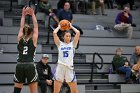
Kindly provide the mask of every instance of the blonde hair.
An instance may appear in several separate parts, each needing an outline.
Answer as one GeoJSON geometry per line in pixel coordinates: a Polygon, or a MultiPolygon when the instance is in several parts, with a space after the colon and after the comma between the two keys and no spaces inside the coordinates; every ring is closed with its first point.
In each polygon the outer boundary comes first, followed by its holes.
{"type": "Polygon", "coordinates": [[[118,48],[117,47],[116,52],[121,51],[122,52],[123,51],[122,48],[118,48]]]}
{"type": "Polygon", "coordinates": [[[24,38],[30,35],[30,34],[33,30],[33,28],[32,28],[27,24],[25,24],[23,30],[24,37],[23,35],[24,38]]]}

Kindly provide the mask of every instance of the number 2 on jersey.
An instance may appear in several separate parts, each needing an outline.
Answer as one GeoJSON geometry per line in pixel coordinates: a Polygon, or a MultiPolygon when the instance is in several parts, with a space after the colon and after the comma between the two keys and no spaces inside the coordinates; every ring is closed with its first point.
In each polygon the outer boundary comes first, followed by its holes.
{"type": "Polygon", "coordinates": [[[68,51],[63,51],[63,57],[68,57],[68,51]]]}
{"type": "Polygon", "coordinates": [[[26,55],[28,52],[28,47],[26,46],[24,46],[23,55],[26,55]]]}

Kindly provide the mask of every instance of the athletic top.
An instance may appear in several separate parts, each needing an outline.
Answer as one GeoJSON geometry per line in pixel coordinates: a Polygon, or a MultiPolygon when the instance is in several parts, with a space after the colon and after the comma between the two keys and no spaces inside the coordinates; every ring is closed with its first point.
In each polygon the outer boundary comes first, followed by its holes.
{"type": "Polygon", "coordinates": [[[19,52],[17,60],[19,62],[34,62],[35,52],[36,47],[34,46],[32,38],[31,38],[28,40],[26,42],[24,38],[21,38],[18,45],[17,44],[18,54],[19,52]]]}
{"type": "Polygon", "coordinates": [[[58,63],[68,66],[73,66],[74,50],[76,49],[73,47],[73,42],[71,42],[68,44],[60,41],[60,43],[58,47],[58,53],[59,51],[58,58],[58,63]]]}

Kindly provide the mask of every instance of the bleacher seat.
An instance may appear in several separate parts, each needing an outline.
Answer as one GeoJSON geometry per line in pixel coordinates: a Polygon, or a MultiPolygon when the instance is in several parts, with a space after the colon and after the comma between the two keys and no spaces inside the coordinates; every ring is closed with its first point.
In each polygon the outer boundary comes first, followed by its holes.
{"type": "MultiPolygon", "coordinates": [[[[53,93],[50,87],[48,86],[47,85],[47,89],[46,93],[53,93]]],[[[38,88],[38,93],[41,93],[41,90],[39,85],[38,88]]]]}
{"type": "MultiPolygon", "coordinates": [[[[106,38],[104,37],[109,38],[121,38],[119,37],[124,38],[125,37],[126,39],[127,35],[125,34],[115,32],[117,31],[112,31],[112,32],[104,30],[105,31],[101,30],[102,31],[94,30],[84,30],[85,34],[84,32],[83,36],[89,37],[93,37],[97,38],[95,37],[100,38],[106,38]]],[[[133,35],[134,38],[140,38],[140,37],[139,37],[140,33],[139,31],[135,31],[134,30],[133,35]]]]}
{"type": "MultiPolygon", "coordinates": [[[[85,46],[81,45],[77,50],[76,53],[92,53],[97,52],[103,54],[114,54],[115,53],[115,49],[119,48],[117,47],[119,46],[85,46]]],[[[131,47],[124,46],[120,47],[122,48],[124,52],[122,53],[127,54],[132,54],[133,52],[133,48],[135,47],[131,46],[133,47],[129,46],[131,47]]]]}
{"type": "Polygon", "coordinates": [[[25,3],[26,5],[25,0],[18,0],[18,5],[25,5],[25,3]]]}
{"type": "Polygon", "coordinates": [[[0,10],[0,18],[4,18],[4,11],[2,10],[0,10]]]}
{"type": "Polygon", "coordinates": [[[8,39],[7,41],[7,35],[0,35],[0,43],[7,43],[8,39]]]}
{"type": "Polygon", "coordinates": [[[15,35],[16,34],[17,35],[19,31],[19,27],[8,27],[0,26],[0,34],[5,34],[8,35],[6,34],[10,35],[12,34],[15,35]]]}
{"type": "Polygon", "coordinates": [[[0,67],[0,73],[14,73],[15,71],[16,63],[13,64],[11,61],[12,64],[7,64],[9,63],[5,64],[7,63],[3,64],[0,64],[1,69],[0,67]]]}
{"type": "Polygon", "coordinates": [[[0,84],[13,84],[14,75],[12,74],[1,74],[0,76],[0,80],[1,80],[0,84]]]}
{"type": "Polygon", "coordinates": [[[81,37],[80,39],[80,43],[78,44],[83,45],[94,45],[92,46],[97,45],[103,45],[101,46],[108,45],[113,45],[116,46],[114,45],[118,46],[116,45],[125,46],[134,46],[140,43],[140,41],[138,41],[134,39],[131,40],[126,38],[93,38],[95,39],[86,37],[81,37]]]}
{"type": "Polygon", "coordinates": [[[42,12],[37,12],[36,16],[37,20],[40,20],[45,21],[46,19],[46,14],[42,12]]]}
{"type": "MultiPolygon", "coordinates": [[[[103,64],[103,65],[102,69],[97,69],[97,72],[105,73],[109,73],[109,70],[112,65],[113,64],[103,64]]],[[[100,65],[99,64],[99,66],[100,66],[100,65]]]]}
{"type": "MultiPolygon", "coordinates": [[[[2,64],[0,65],[1,69],[0,67],[0,73],[4,73],[8,75],[10,73],[14,73],[15,71],[16,63],[10,63],[12,64],[8,63],[4,63],[6,64],[2,64]]],[[[56,65],[57,64],[50,64],[50,66],[52,67],[52,71],[56,65]]]]}
{"type": "MultiPolygon", "coordinates": [[[[13,91],[14,89],[14,85],[7,85],[9,86],[5,85],[7,86],[4,85],[2,86],[0,86],[1,93],[9,93],[13,91]]],[[[21,91],[21,93],[30,93],[30,91],[28,85],[24,85],[21,91]]],[[[78,87],[79,93],[85,93],[85,85],[78,85],[78,87]]],[[[65,90],[62,90],[62,93],[66,93],[65,90]]],[[[38,93],[41,93],[39,88],[38,93]]],[[[53,92],[48,92],[47,90],[47,93],[51,93],[53,92]]]]}
{"type": "Polygon", "coordinates": [[[48,16],[43,12],[37,12],[36,16],[37,20],[45,21],[44,22],[45,29],[47,26],[48,28],[48,22],[49,16],[48,16]]]}
{"type": "MultiPolygon", "coordinates": [[[[97,46],[99,45],[93,46],[83,45],[79,45],[81,46],[76,50],[76,53],[79,53],[84,54],[85,52],[85,54],[98,52],[100,54],[114,54],[115,53],[115,49],[119,48],[117,47],[119,46],[99,46],[101,45],[97,46]]],[[[50,52],[53,53],[57,53],[58,52],[56,48],[56,46],[50,45],[45,45],[44,44],[43,49],[42,51],[50,53],[50,52]],[[53,46],[53,49],[51,49],[51,46],[53,46]]],[[[122,53],[127,54],[132,54],[133,52],[133,50],[134,46],[121,46],[121,48],[122,48],[124,52],[122,53]]]]}
{"type": "Polygon", "coordinates": [[[3,18],[3,26],[8,27],[13,26],[13,19],[11,18],[3,18]]]}
{"type": "MultiPolygon", "coordinates": [[[[0,92],[3,93],[9,93],[13,92],[14,88],[14,85],[1,85],[0,88],[0,92]]],[[[30,93],[29,88],[27,85],[24,85],[22,91],[21,89],[21,93],[30,93]]]]}
{"type": "MultiPolygon", "coordinates": [[[[115,52],[114,50],[114,54],[108,55],[104,54],[100,54],[103,59],[103,62],[106,63],[112,63],[112,60],[115,53],[115,52]]],[[[86,63],[92,63],[93,61],[93,54],[86,54],[86,63]]],[[[100,59],[97,57],[95,57],[95,62],[98,63],[100,62],[100,59]]],[[[128,55],[123,55],[125,56],[129,59],[130,59],[130,55],[132,54],[128,55]]]]}
{"type": "Polygon", "coordinates": [[[3,10],[0,10],[0,26],[4,25],[3,24],[4,12],[3,10]]]}
{"type": "MultiPolygon", "coordinates": [[[[4,54],[0,54],[0,63],[3,62],[12,62],[10,63],[15,62],[17,62],[17,58],[18,54],[16,53],[11,54],[13,53],[10,54],[6,53],[2,53],[4,54]]],[[[35,62],[41,61],[40,60],[42,56],[42,54],[36,54],[35,57],[35,62]]],[[[52,54],[47,54],[49,55],[49,59],[48,62],[52,62],[52,54]]]]}
{"type": "Polygon", "coordinates": [[[122,74],[109,74],[108,79],[109,79],[109,83],[125,83],[125,76],[122,74]]]}
{"type": "MultiPolygon", "coordinates": [[[[85,93],[85,85],[78,85],[78,89],[79,93],[85,93]]],[[[64,87],[60,88],[62,89],[61,92],[62,93],[66,93],[67,89],[68,91],[67,87],[62,86],[64,87]]],[[[50,87],[49,88],[48,86],[47,91],[46,93],[52,93],[50,87]]],[[[40,88],[40,86],[38,92],[39,93],[41,93],[40,88]]]]}
{"type": "Polygon", "coordinates": [[[140,93],[140,84],[121,84],[121,93],[140,93]]]}
{"type": "MultiPolygon", "coordinates": [[[[3,52],[12,52],[10,53],[15,52],[13,53],[18,52],[17,49],[17,44],[0,44],[0,47],[3,48],[3,52]]],[[[39,45],[38,43],[36,50],[37,53],[41,53],[42,51],[42,45],[39,45]]]]}

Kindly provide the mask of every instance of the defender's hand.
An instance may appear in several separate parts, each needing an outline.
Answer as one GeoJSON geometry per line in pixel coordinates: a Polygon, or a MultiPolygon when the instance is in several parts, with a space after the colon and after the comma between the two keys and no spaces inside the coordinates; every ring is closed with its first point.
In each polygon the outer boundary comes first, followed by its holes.
{"type": "Polygon", "coordinates": [[[27,15],[26,8],[27,7],[23,7],[22,12],[22,16],[26,16],[27,15]]]}

